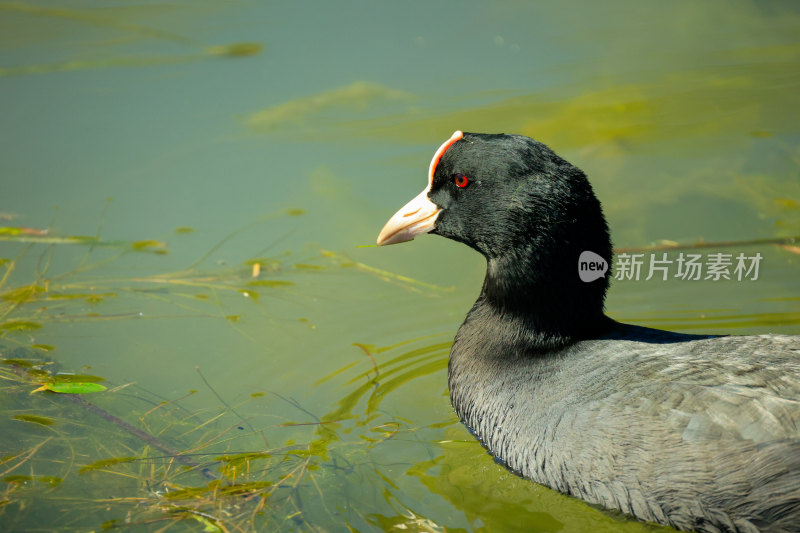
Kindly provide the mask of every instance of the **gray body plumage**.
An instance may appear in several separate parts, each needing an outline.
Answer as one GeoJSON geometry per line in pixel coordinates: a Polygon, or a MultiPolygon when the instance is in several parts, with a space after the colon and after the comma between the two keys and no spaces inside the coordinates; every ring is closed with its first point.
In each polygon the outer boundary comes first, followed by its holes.
{"type": "Polygon", "coordinates": [[[454,408],[464,422],[493,454],[522,476],[562,492],[610,508],[616,508],[642,519],[697,531],[800,531],[800,364],[800,337],[772,335],[717,337],[684,335],[620,324],[599,339],[585,340],[551,354],[524,354],[524,342],[510,348],[506,340],[520,337],[513,320],[491,320],[491,308],[478,301],[456,336],[450,359],[450,393],[454,408]]]}

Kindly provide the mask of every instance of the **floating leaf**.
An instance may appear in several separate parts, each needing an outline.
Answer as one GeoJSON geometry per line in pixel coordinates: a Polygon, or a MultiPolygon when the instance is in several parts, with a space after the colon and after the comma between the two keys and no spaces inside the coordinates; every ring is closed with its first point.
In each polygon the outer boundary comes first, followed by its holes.
{"type": "Polygon", "coordinates": [[[32,392],[48,391],[65,394],[83,394],[103,391],[107,389],[104,385],[97,383],[74,382],[50,383],[43,384],[32,392]]]}
{"type": "Polygon", "coordinates": [[[147,250],[153,248],[159,248],[163,249],[167,246],[164,242],[153,240],[142,240],[132,243],[132,247],[134,250],[141,251],[147,250]]]}
{"type": "Polygon", "coordinates": [[[2,299],[8,301],[19,303],[31,301],[36,299],[36,295],[45,292],[45,288],[35,284],[25,286],[6,292],[2,294],[2,299]]]}
{"type": "Polygon", "coordinates": [[[52,351],[56,349],[57,348],[53,345],[47,344],[34,344],[30,346],[32,347],[31,348],[37,349],[45,351],[52,351]]]}
{"type": "Polygon", "coordinates": [[[0,330],[12,331],[25,330],[32,330],[39,329],[43,326],[41,324],[29,321],[19,320],[10,320],[0,325],[0,330]]]}
{"type": "Polygon", "coordinates": [[[283,280],[255,280],[247,283],[247,286],[277,287],[282,287],[295,285],[292,281],[283,280]]]}
{"type": "Polygon", "coordinates": [[[58,477],[46,476],[37,476],[37,481],[48,484],[52,486],[56,486],[62,483],[63,479],[58,477]]]}
{"type": "Polygon", "coordinates": [[[12,475],[8,476],[2,477],[2,481],[9,483],[27,482],[33,480],[32,476],[22,475],[12,475]]]}
{"type": "Polygon", "coordinates": [[[13,419],[26,422],[37,424],[45,426],[50,426],[55,424],[54,420],[48,417],[41,416],[35,415],[15,415],[13,419]]]}
{"type": "Polygon", "coordinates": [[[79,473],[83,473],[95,470],[102,469],[119,464],[133,462],[140,459],[136,457],[116,457],[114,458],[104,459],[85,465],[79,469],[79,473]]]}
{"type": "Polygon", "coordinates": [[[0,362],[7,365],[11,365],[20,367],[25,368],[31,368],[37,364],[39,364],[27,360],[10,358],[6,359],[0,360],[0,362]]]}

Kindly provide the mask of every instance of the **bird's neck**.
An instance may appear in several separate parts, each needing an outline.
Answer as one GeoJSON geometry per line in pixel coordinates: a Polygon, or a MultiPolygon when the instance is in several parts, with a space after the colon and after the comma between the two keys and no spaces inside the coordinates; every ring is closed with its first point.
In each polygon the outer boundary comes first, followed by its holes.
{"type": "Polygon", "coordinates": [[[523,252],[488,259],[486,276],[481,293],[473,311],[480,307],[480,313],[492,316],[491,320],[504,324],[509,330],[503,333],[505,337],[515,339],[522,344],[521,349],[527,352],[546,352],[560,349],[577,341],[598,336],[608,330],[614,322],[603,313],[605,287],[603,279],[588,283],[581,281],[578,275],[577,254],[573,262],[570,257],[527,254],[523,252]]]}

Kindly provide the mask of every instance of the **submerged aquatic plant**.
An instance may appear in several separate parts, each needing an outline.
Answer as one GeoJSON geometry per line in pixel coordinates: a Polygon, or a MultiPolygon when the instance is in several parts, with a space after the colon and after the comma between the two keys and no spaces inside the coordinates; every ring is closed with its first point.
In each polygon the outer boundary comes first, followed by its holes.
{"type": "Polygon", "coordinates": [[[102,57],[78,58],[47,63],[10,66],[0,66],[0,77],[41,74],[110,68],[159,66],[193,62],[217,58],[240,58],[258,55],[265,48],[261,43],[245,42],[208,46],[178,32],[159,28],[154,26],[129,22],[129,13],[113,14],[115,10],[106,6],[101,9],[93,8],[78,9],[69,7],[40,6],[21,2],[0,2],[0,13],[7,17],[12,16],[18,18],[17,24],[34,32],[47,27],[46,22],[50,19],[70,22],[82,28],[82,36],[90,35],[89,29],[112,30],[129,39],[154,40],[174,45],[185,50],[183,53],[170,55],[137,55],[121,54],[102,57]]]}
{"type": "MultiPolygon", "coordinates": [[[[121,275],[115,265],[129,258],[167,255],[167,242],[149,239],[131,242],[102,240],[100,227],[92,237],[58,236],[47,230],[16,231],[10,226],[0,236],[19,252],[0,264],[0,484],[0,522],[11,529],[23,529],[40,522],[43,508],[59,508],[53,519],[62,527],[95,529],[137,525],[162,526],[188,521],[211,531],[251,531],[268,525],[277,529],[313,528],[315,524],[369,524],[368,509],[384,509],[385,504],[362,508],[355,504],[360,495],[336,490],[344,476],[363,476],[384,487],[392,485],[369,458],[369,452],[403,434],[414,434],[419,428],[377,412],[388,393],[416,378],[444,368],[448,343],[414,348],[380,363],[376,357],[402,350],[410,341],[383,349],[359,343],[352,354],[366,353],[373,364],[344,383],[347,390],[334,410],[317,416],[292,398],[268,391],[253,391],[244,402],[229,403],[198,368],[199,389],[169,397],[134,384],[65,367],[57,346],[42,341],[48,330],[64,321],[90,329],[99,322],[142,319],[138,313],[115,313],[120,302],[144,298],[202,317],[215,316],[246,336],[229,309],[230,301],[248,300],[262,304],[279,294],[300,296],[299,279],[352,271],[419,292],[442,289],[352,260],[341,253],[310,247],[304,254],[258,252],[238,266],[208,266],[210,257],[238,234],[282,216],[302,216],[303,210],[291,209],[268,215],[226,237],[185,269],[151,274],[121,275]],[[58,271],[59,255],[84,250],[70,268],[58,271]],[[295,411],[297,418],[288,420],[286,411],[295,411]]],[[[346,368],[320,381],[328,384],[348,374],[346,368]]]]}

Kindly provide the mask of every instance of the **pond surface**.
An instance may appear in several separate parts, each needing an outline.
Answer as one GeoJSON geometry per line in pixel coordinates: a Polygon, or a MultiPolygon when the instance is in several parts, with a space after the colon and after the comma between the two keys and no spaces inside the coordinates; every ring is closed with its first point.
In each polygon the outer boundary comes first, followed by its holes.
{"type": "Polygon", "coordinates": [[[614,280],[606,308],[614,319],[680,331],[716,333],[800,333],[800,247],[746,241],[800,236],[800,6],[789,2],[576,2],[566,6],[513,1],[296,3],[189,1],[73,1],[0,2],[0,363],[0,524],[5,531],[171,530],[238,531],[637,531],[654,530],[517,478],[493,461],[457,420],[446,396],[446,365],[450,341],[481,287],[484,259],[465,247],[432,235],[385,249],[370,246],[390,215],[423,188],[432,151],[455,130],[520,133],[536,137],[587,172],[603,204],[617,248],[643,248],[646,261],[658,245],[728,242],[730,246],[669,251],[670,260],[683,253],[761,255],[758,274],[728,280],[636,279],[614,280]]]}

